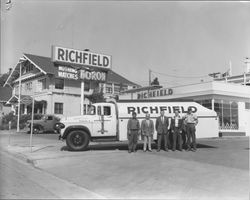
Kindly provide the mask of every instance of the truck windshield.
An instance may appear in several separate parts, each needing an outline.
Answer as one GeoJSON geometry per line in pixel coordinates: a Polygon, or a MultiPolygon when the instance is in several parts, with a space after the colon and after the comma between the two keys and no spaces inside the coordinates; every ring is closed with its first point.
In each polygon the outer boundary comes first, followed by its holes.
{"type": "Polygon", "coordinates": [[[95,106],[91,105],[89,106],[88,107],[87,115],[95,115],[96,114],[96,110],[95,106]]]}

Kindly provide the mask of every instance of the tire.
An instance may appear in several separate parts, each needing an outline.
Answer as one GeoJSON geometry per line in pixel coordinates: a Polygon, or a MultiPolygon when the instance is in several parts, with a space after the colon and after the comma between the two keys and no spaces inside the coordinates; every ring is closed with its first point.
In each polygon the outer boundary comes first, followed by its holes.
{"type": "Polygon", "coordinates": [[[68,134],[66,139],[66,143],[70,150],[75,151],[82,151],[87,149],[89,143],[90,137],[85,131],[79,130],[75,130],[73,131],[72,131],[68,134]]]}
{"type": "MultiPolygon", "coordinates": [[[[41,129],[42,131],[41,127],[37,126],[35,126],[34,125],[32,134],[36,134],[40,133],[41,129]]],[[[31,134],[31,129],[29,125],[29,131],[28,129],[27,134],[31,134]]]]}
{"type": "Polygon", "coordinates": [[[34,127],[33,128],[33,134],[38,134],[40,131],[41,130],[40,127],[36,126],[34,127]]]}

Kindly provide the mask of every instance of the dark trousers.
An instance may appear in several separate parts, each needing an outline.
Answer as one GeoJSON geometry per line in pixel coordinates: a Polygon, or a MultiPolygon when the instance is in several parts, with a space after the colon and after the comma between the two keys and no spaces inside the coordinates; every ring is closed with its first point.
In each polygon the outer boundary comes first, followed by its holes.
{"type": "Polygon", "coordinates": [[[136,131],[131,130],[131,132],[132,133],[128,134],[128,142],[129,140],[128,145],[129,152],[130,151],[135,151],[136,149],[138,138],[138,133],[137,129],[136,131]]]}
{"type": "Polygon", "coordinates": [[[196,129],[194,124],[187,124],[186,129],[187,127],[187,148],[190,149],[192,145],[193,149],[196,149],[196,133],[195,135],[196,129]],[[192,143],[191,141],[192,139],[192,143]]]}
{"type": "Polygon", "coordinates": [[[157,150],[160,150],[161,148],[162,140],[163,138],[164,144],[164,149],[167,150],[168,148],[168,142],[169,136],[168,131],[167,133],[163,133],[159,134],[158,132],[157,137],[157,150]]]}
{"type": "Polygon", "coordinates": [[[182,150],[182,134],[180,133],[181,129],[176,127],[173,129],[173,148],[171,149],[176,150],[176,143],[178,140],[179,149],[182,150]]]}

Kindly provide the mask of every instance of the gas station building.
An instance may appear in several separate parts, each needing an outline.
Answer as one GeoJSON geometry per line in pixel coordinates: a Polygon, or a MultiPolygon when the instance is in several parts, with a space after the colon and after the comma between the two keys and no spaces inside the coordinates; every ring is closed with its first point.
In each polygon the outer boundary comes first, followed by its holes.
{"type": "Polygon", "coordinates": [[[226,80],[223,79],[197,83],[195,84],[184,85],[167,88],[149,89],[143,90],[143,88],[139,88],[126,91],[121,93],[119,97],[121,99],[164,99],[173,101],[184,100],[194,101],[204,106],[217,112],[219,125],[219,134],[225,136],[237,135],[239,136],[250,135],[250,72],[249,72],[240,76],[231,77],[226,80]]]}

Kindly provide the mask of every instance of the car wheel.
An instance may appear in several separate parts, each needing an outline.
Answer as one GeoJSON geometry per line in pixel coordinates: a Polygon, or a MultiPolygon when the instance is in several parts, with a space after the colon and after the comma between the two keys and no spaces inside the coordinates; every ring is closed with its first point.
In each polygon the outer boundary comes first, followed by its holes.
{"type": "Polygon", "coordinates": [[[40,128],[38,127],[33,127],[33,134],[38,134],[40,130],[40,128]]]}
{"type": "Polygon", "coordinates": [[[79,151],[86,150],[88,146],[90,138],[88,134],[84,131],[80,130],[74,130],[69,133],[66,139],[66,143],[70,150],[75,151],[79,151]]]}

